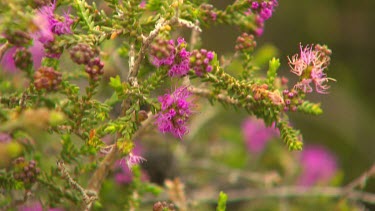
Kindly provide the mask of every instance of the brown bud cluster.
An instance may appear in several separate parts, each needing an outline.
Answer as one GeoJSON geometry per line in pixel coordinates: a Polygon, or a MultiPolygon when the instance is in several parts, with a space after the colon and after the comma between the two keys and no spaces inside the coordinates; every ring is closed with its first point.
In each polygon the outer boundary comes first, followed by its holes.
{"type": "Polygon", "coordinates": [[[104,73],[103,66],[104,68],[104,63],[102,62],[101,61],[99,57],[97,57],[95,58],[90,60],[86,66],[85,65],[85,70],[89,75],[91,79],[95,80],[95,81],[99,79],[99,76],[103,74],[104,73]]]}
{"type": "Polygon", "coordinates": [[[31,44],[31,39],[30,35],[26,32],[20,30],[17,30],[13,31],[6,31],[4,35],[6,39],[7,39],[9,43],[14,45],[17,46],[25,46],[31,44]]]}
{"type": "Polygon", "coordinates": [[[48,42],[43,45],[45,49],[46,55],[46,57],[51,58],[56,58],[56,59],[60,58],[60,57],[63,52],[64,48],[57,43],[55,39],[54,41],[52,41],[48,42]]]}
{"type": "Polygon", "coordinates": [[[162,202],[159,201],[157,202],[153,205],[153,211],[174,211],[176,210],[173,204],[172,203],[168,203],[164,201],[162,202]]]}
{"type": "Polygon", "coordinates": [[[55,71],[52,67],[41,67],[35,72],[34,77],[34,86],[35,86],[37,90],[45,89],[48,91],[57,90],[62,80],[62,76],[60,72],[55,71]]]}
{"type": "Polygon", "coordinates": [[[21,181],[27,184],[30,184],[35,182],[40,172],[40,170],[37,166],[37,164],[35,160],[32,160],[27,162],[24,157],[20,157],[13,161],[14,171],[13,176],[15,180],[21,181]]]}
{"type": "Polygon", "coordinates": [[[283,91],[283,96],[285,105],[284,107],[284,111],[293,111],[293,112],[297,111],[298,106],[300,106],[303,102],[302,98],[301,97],[297,91],[295,90],[294,89],[290,91],[286,89],[286,90],[283,91]]]}
{"type": "Polygon", "coordinates": [[[284,101],[279,91],[275,90],[273,91],[269,90],[269,88],[267,84],[257,85],[259,84],[255,84],[250,88],[252,88],[253,96],[254,100],[258,101],[267,99],[267,100],[271,101],[271,103],[278,106],[283,105],[284,105],[284,101]]]}
{"type": "Polygon", "coordinates": [[[22,70],[25,70],[31,67],[33,63],[32,58],[32,56],[30,52],[24,47],[19,47],[14,54],[13,57],[14,62],[16,67],[22,70]]]}
{"type": "Polygon", "coordinates": [[[251,52],[255,49],[256,45],[256,42],[254,36],[251,34],[244,33],[238,37],[237,38],[235,48],[236,51],[244,51],[251,52]]]}
{"type": "Polygon", "coordinates": [[[90,60],[98,56],[99,53],[97,49],[95,49],[91,48],[88,44],[80,43],[70,48],[69,52],[71,58],[75,63],[80,64],[88,64],[90,60]]]}
{"type": "Polygon", "coordinates": [[[198,50],[193,50],[190,57],[190,67],[195,71],[196,75],[201,76],[199,77],[203,76],[203,74],[207,72],[211,72],[213,70],[213,66],[211,64],[212,59],[213,61],[214,56],[214,52],[210,51],[208,51],[205,49],[202,49],[198,50]]]}
{"type": "Polygon", "coordinates": [[[314,50],[315,48],[315,51],[319,52],[320,57],[319,58],[320,60],[324,62],[324,66],[328,66],[330,64],[331,58],[330,58],[332,54],[332,51],[325,45],[321,46],[323,45],[316,44],[318,45],[315,45],[314,50]]]}
{"type": "Polygon", "coordinates": [[[213,5],[204,3],[200,6],[201,13],[204,14],[203,19],[202,17],[203,21],[207,22],[212,21],[216,21],[217,15],[217,14],[214,10],[214,9],[213,5]]]}
{"type": "Polygon", "coordinates": [[[155,41],[151,44],[150,49],[150,54],[158,59],[162,59],[172,57],[170,56],[174,56],[171,54],[174,54],[175,50],[175,46],[173,40],[167,40],[159,37],[155,39],[155,41]]]}
{"type": "Polygon", "coordinates": [[[31,6],[34,8],[39,8],[43,6],[47,6],[46,5],[51,3],[51,0],[31,0],[31,6]]]}

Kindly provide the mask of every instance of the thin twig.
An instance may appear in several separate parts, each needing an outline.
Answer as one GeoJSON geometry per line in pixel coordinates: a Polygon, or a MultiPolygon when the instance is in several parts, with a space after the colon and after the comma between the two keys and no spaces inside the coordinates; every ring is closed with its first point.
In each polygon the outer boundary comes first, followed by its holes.
{"type": "MultiPolygon", "coordinates": [[[[229,201],[246,201],[254,199],[265,198],[288,198],[311,197],[324,197],[339,198],[345,195],[345,188],[335,187],[311,187],[289,186],[282,187],[278,187],[265,189],[261,190],[253,189],[233,190],[229,190],[225,191],[228,195],[229,201]]],[[[375,204],[375,194],[366,192],[352,190],[347,196],[351,200],[366,202],[371,204],[375,204]]],[[[206,202],[214,202],[218,200],[216,194],[211,194],[205,193],[195,192],[191,194],[195,200],[206,202]]]]}
{"type": "MultiPolygon", "coordinates": [[[[111,148],[109,152],[107,153],[102,161],[99,166],[93,174],[89,181],[87,189],[94,193],[98,194],[100,191],[102,184],[110,170],[110,169],[113,164],[117,159],[119,155],[119,150],[116,144],[114,144],[111,148]]],[[[153,123],[154,116],[149,113],[149,117],[144,121],[137,131],[133,134],[132,138],[133,140],[139,137],[149,125],[153,123]]]]}
{"type": "Polygon", "coordinates": [[[213,93],[212,91],[205,89],[194,87],[189,87],[189,91],[194,94],[205,97],[209,97],[216,98],[217,100],[225,102],[230,104],[237,105],[239,104],[239,101],[227,95],[223,94],[218,94],[218,95],[213,93]]]}
{"type": "Polygon", "coordinates": [[[370,169],[366,171],[359,177],[354,180],[350,183],[344,187],[347,193],[349,193],[357,187],[360,187],[362,189],[364,188],[366,183],[368,179],[374,176],[375,176],[375,164],[373,164],[370,168],[370,169]]]}
{"type": "Polygon", "coordinates": [[[1,61],[4,54],[10,47],[9,43],[8,42],[7,40],[1,47],[0,45],[0,61],[1,61]]]}
{"type": "Polygon", "coordinates": [[[92,191],[88,190],[85,189],[72,178],[67,171],[65,167],[65,165],[63,161],[57,161],[57,164],[58,168],[62,175],[74,189],[78,190],[81,194],[83,198],[83,200],[86,206],[84,209],[88,211],[91,206],[91,205],[94,201],[98,199],[97,193],[92,191]]]}
{"type": "Polygon", "coordinates": [[[140,66],[141,63],[149,46],[162,28],[172,22],[174,22],[173,19],[169,21],[170,20],[165,20],[164,18],[160,18],[156,24],[155,29],[150,32],[148,36],[143,38],[143,43],[141,48],[140,51],[139,51],[135,62],[131,69],[129,70],[128,81],[131,83],[133,83],[134,79],[138,74],[138,73],[140,66]]]}

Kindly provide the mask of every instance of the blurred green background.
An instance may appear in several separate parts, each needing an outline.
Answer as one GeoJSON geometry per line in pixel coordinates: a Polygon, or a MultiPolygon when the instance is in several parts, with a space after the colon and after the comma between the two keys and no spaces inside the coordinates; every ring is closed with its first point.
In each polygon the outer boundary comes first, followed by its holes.
{"type": "MultiPolygon", "coordinates": [[[[316,117],[301,114],[291,115],[292,122],[296,128],[301,129],[304,136],[305,143],[324,145],[338,157],[338,161],[344,173],[343,183],[347,183],[369,168],[375,160],[375,94],[373,86],[375,75],[375,69],[372,64],[375,54],[375,42],[374,38],[375,28],[375,1],[369,0],[354,1],[350,0],[307,0],[303,1],[289,0],[281,0],[272,18],[266,22],[264,35],[257,39],[258,49],[265,44],[271,44],[278,48],[279,52],[278,56],[282,64],[279,75],[290,76],[287,57],[299,52],[299,43],[305,44],[326,44],[333,52],[331,64],[327,76],[335,78],[338,82],[331,82],[330,95],[312,95],[308,97],[311,101],[322,102],[324,114],[316,117]]],[[[222,26],[211,28],[203,33],[203,47],[214,50],[222,54],[233,52],[236,38],[239,34],[238,29],[222,26]]],[[[222,8],[233,1],[221,0],[216,0],[210,2],[218,7],[222,8]]],[[[368,188],[375,191],[375,183],[370,181],[368,188]]]]}

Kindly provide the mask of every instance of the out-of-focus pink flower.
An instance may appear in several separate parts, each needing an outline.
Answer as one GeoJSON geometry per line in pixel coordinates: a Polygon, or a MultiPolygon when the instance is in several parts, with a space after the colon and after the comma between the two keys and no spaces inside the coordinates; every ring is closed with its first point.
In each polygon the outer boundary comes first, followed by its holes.
{"type": "Polygon", "coordinates": [[[1,132],[0,135],[0,143],[9,143],[12,139],[12,137],[7,133],[1,132]]]}
{"type": "Polygon", "coordinates": [[[242,127],[242,131],[245,141],[248,150],[252,153],[258,154],[258,153],[262,152],[268,141],[273,137],[277,136],[279,132],[278,131],[278,130],[272,127],[266,127],[263,121],[259,119],[252,118],[248,118],[243,122],[242,127]]]}
{"type": "MultiPolygon", "coordinates": [[[[34,68],[37,69],[41,66],[41,62],[43,57],[45,54],[43,46],[43,44],[37,40],[34,40],[33,44],[32,46],[28,48],[32,56],[33,64],[34,68]]],[[[13,47],[8,50],[5,53],[0,63],[3,69],[9,73],[13,73],[17,72],[17,68],[15,65],[13,57],[17,49],[17,47],[13,47]]]]}
{"type": "MultiPolygon", "coordinates": [[[[19,207],[18,206],[18,211],[43,211],[43,208],[41,203],[39,202],[33,202],[27,205],[23,205],[19,207]]],[[[64,211],[64,209],[60,208],[49,208],[48,211],[64,211]]]]}
{"type": "MultiPolygon", "coordinates": [[[[141,156],[142,150],[142,148],[138,145],[136,145],[130,154],[126,157],[116,162],[115,166],[121,170],[115,174],[115,181],[119,184],[127,184],[131,182],[133,178],[133,176],[131,170],[132,166],[133,166],[140,163],[145,161],[145,159],[141,156]]],[[[142,171],[142,180],[148,180],[147,174],[146,173],[142,171]]]]}
{"type": "Polygon", "coordinates": [[[139,5],[140,8],[144,9],[146,6],[146,2],[147,4],[146,0],[143,0],[139,5]]]}
{"type": "Polygon", "coordinates": [[[321,146],[306,146],[301,153],[300,161],[302,166],[302,171],[300,176],[298,180],[298,184],[304,186],[312,186],[321,183],[326,183],[330,181],[334,176],[337,171],[337,165],[336,160],[333,154],[331,154],[328,150],[321,146]]]}

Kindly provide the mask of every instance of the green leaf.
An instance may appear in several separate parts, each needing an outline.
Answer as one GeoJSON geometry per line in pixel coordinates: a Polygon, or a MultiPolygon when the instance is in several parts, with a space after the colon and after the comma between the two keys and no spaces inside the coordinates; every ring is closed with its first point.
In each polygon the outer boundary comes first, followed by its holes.
{"type": "Polygon", "coordinates": [[[217,211],[224,211],[226,210],[226,206],[227,198],[228,198],[226,194],[225,193],[221,191],[219,195],[218,204],[216,210],[217,211]]]}
{"type": "Polygon", "coordinates": [[[112,77],[111,76],[109,85],[116,90],[117,89],[122,88],[122,85],[121,80],[119,75],[115,76],[117,77],[112,77]]]}
{"type": "Polygon", "coordinates": [[[269,68],[267,72],[267,82],[269,86],[273,87],[275,79],[277,76],[277,71],[280,66],[280,62],[279,59],[273,58],[269,61],[269,68]]]}
{"type": "Polygon", "coordinates": [[[313,103],[306,101],[304,102],[303,103],[303,104],[298,107],[298,111],[303,112],[307,114],[315,115],[319,115],[323,113],[323,111],[320,106],[320,103],[313,103]]]}

